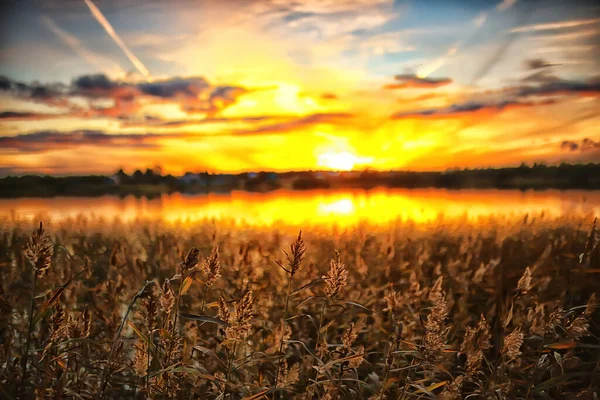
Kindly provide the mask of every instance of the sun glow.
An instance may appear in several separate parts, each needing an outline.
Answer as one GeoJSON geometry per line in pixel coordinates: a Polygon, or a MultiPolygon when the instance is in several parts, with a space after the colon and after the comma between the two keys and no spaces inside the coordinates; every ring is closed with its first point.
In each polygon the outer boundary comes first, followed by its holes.
{"type": "Polygon", "coordinates": [[[358,164],[367,164],[371,162],[373,158],[365,157],[360,157],[346,151],[344,152],[329,152],[323,153],[318,156],[318,165],[332,170],[345,171],[353,170],[358,164]]]}

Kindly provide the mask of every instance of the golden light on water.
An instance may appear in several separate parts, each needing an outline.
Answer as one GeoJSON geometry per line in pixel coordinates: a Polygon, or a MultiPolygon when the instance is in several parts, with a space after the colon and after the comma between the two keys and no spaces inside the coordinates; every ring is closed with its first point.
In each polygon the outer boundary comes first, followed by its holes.
{"type": "Polygon", "coordinates": [[[269,226],[279,223],[289,226],[333,226],[348,227],[364,222],[371,224],[385,224],[398,220],[425,223],[443,219],[462,218],[473,219],[492,216],[519,216],[542,213],[549,217],[557,217],[572,214],[584,214],[600,215],[600,193],[580,191],[561,192],[557,191],[531,192],[488,190],[476,190],[450,191],[438,189],[377,189],[369,191],[357,189],[343,190],[315,190],[298,192],[283,190],[266,193],[253,193],[237,191],[225,194],[191,195],[175,194],[153,199],[137,199],[131,196],[121,199],[117,197],[0,200],[0,218],[14,215],[28,220],[41,216],[58,221],[76,217],[80,215],[101,217],[106,221],[118,220],[155,219],[173,223],[183,221],[191,222],[208,219],[229,220],[257,226],[269,226]]]}

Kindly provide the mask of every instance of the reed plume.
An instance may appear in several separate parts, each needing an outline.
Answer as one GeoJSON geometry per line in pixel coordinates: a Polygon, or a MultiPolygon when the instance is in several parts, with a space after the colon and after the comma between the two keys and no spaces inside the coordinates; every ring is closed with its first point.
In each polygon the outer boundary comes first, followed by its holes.
{"type": "Polygon", "coordinates": [[[219,277],[221,277],[220,270],[219,253],[216,247],[212,249],[210,256],[203,262],[203,263],[201,268],[206,277],[205,285],[208,287],[212,286],[219,277]]]}
{"type": "Polygon", "coordinates": [[[519,326],[510,333],[509,335],[505,336],[504,341],[502,352],[509,360],[514,360],[518,358],[521,354],[521,348],[523,344],[524,335],[520,326],[519,326]]]}
{"type": "Polygon", "coordinates": [[[331,300],[335,299],[339,294],[343,288],[347,285],[347,280],[348,272],[345,265],[341,262],[340,255],[338,251],[336,252],[335,258],[330,261],[330,268],[327,275],[321,276],[325,283],[325,290],[327,297],[331,300]]]}

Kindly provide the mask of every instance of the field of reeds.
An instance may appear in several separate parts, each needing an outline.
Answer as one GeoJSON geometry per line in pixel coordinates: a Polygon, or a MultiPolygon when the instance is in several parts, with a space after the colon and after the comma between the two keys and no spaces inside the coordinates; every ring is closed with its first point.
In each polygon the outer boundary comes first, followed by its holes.
{"type": "Polygon", "coordinates": [[[255,228],[211,221],[182,225],[152,222],[100,223],[83,219],[47,224],[10,220],[0,222],[0,398],[14,399],[425,399],[595,399],[600,391],[600,320],[597,308],[600,288],[600,234],[591,218],[549,220],[527,218],[478,221],[441,222],[424,227],[406,223],[351,229],[304,228],[301,234],[278,228],[255,228]]]}

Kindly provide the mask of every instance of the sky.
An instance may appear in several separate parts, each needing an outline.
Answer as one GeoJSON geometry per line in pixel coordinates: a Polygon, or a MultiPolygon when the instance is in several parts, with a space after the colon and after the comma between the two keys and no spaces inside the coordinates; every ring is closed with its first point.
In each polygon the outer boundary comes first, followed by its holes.
{"type": "Polygon", "coordinates": [[[193,1],[119,0],[12,0],[0,6],[0,176],[28,174],[108,174],[122,168],[127,172],[159,166],[167,173],[182,174],[188,172],[234,173],[252,171],[399,169],[417,171],[512,166],[524,163],[600,162],[600,2],[588,0],[410,0],[226,0],[193,1]]]}

